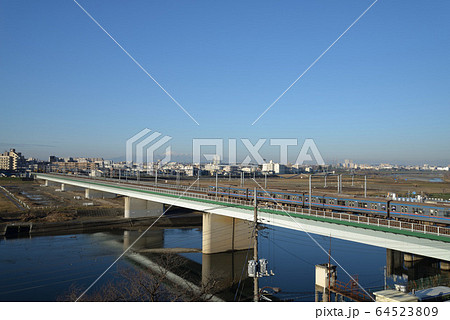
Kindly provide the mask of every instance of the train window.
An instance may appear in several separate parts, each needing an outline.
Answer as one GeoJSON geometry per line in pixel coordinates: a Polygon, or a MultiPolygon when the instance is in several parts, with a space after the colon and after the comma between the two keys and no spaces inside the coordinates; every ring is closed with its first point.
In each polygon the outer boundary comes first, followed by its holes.
{"type": "Polygon", "coordinates": [[[337,200],[337,204],[340,206],[345,206],[345,201],[343,200],[337,200]]]}
{"type": "Polygon", "coordinates": [[[379,206],[375,203],[372,203],[371,206],[372,209],[377,209],[378,207],[379,206]]]}
{"type": "Polygon", "coordinates": [[[419,214],[423,214],[424,213],[423,209],[419,209],[419,214]]]}
{"type": "Polygon", "coordinates": [[[395,205],[391,206],[392,211],[396,211],[397,210],[395,205]]]}
{"type": "Polygon", "coordinates": [[[446,217],[450,217],[450,211],[444,211],[444,216],[446,217]]]}
{"type": "Polygon", "coordinates": [[[385,210],[386,209],[386,205],[382,205],[382,209],[385,210]]]}
{"type": "Polygon", "coordinates": [[[349,201],[349,205],[350,207],[354,207],[354,202],[353,201],[349,201]]]}
{"type": "Polygon", "coordinates": [[[330,199],[329,202],[330,204],[334,204],[335,203],[334,199],[330,199]]]}
{"type": "Polygon", "coordinates": [[[405,206],[401,206],[401,212],[407,212],[407,207],[405,206]]]}
{"type": "Polygon", "coordinates": [[[413,213],[416,214],[419,212],[419,209],[415,207],[413,209],[413,213]]]}
{"type": "Polygon", "coordinates": [[[326,201],[324,198],[320,198],[319,201],[322,205],[323,204],[327,202],[326,201]]]}
{"type": "Polygon", "coordinates": [[[367,208],[368,204],[367,206],[367,203],[360,202],[359,204],[358,202],[358,206],[361,208],[367,208]]]}

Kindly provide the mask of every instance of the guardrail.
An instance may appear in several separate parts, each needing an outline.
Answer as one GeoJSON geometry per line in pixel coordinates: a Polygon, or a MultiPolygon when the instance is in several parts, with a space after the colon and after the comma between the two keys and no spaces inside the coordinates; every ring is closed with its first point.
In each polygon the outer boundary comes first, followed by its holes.
{"type": "MultiPolygon", "coordinates": [[[[331,219],[331,220],[352,222],[357,224],[374,226],[426,234],[441,236],[450,237],[450,228],[435,226],[378,218],[368,217],[345,213],[324,211],[277,205],[278,206],[260,206],[259,208],[269,209],[273,211],[277,211],[281,214],[291,214],[331,219]]],[[[150,191],[164,195],[164,194],[213,201],[218,203],[247,206],[251,207],[253,205],[251,200],[244,200],[225,198],[221,198],[217,195],[208,195],[209,188],[190,188],[193,190],[188,192],[189,186],[175,186],[162,184],[162,187],[170,189],[163,189],[145,184],[135,185],[137,184],[120,183],[115,179],[109,183],[118,187],[122,187],[126,185],[132,186],[136,190],[150,191]],[[205,194],[197,193],[192,191],[206,192],[205,194]]],[[[111,181],[107,178],[102,179],[76,176],[70,176],[64,175],[66,177],[79,178],[93,182],[111,181]]]]}
{"type": "Polygon", "coordinates": [[[22,207],[26,209],[30,209],[30,206],[22,200],[18,198],[11,192],[2,186],[0,186],[0,188],[4,191],[12,198],[19,203],[22,207]]]}

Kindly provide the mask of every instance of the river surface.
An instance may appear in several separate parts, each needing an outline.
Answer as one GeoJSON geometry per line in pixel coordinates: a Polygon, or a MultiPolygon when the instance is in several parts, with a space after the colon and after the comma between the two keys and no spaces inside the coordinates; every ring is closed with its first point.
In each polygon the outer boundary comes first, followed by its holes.
{"type": "MultiPolygon", "coordinates": [[[[140,231],[109,230],[104,232],[57,236],[46,236],[27,238],[5,239],[0,240],[0,301],[55,301],[63,299],[74,285],[80,288],[87,288],[139,235],[140,231]]],[[[315,265],[328,262],[327,252],[330,246],[330,238],[276,227],[269,227],[259,232],[259,257],[268,259],[270,268],[276,275],[260,279],[260,287],[279,287],[283,291],[275,296],[281,299],[299,301],[314,301],[314,287],[315,265]]],[[[338,263],[338,281],[347,282],[350,275],[358,275],[361,285],[365,288],[381,288],[384,283],[384,267],[386,263],[386,249],[331,238],[331,254],[338,263]]],[[[151,230],[136,244],[136,248],[180,247],[187,248],[201,248],[201,228],[181,228],[151,230]]],[[[233,260],[229,260],[229,254],[212,255],[210,264],[220,271],[230,269],[225,261],[234,261],[233,270],[235,285],[228,296],[227,300],[238,300],[242,295],[242,290],[249,290],[252,282],[245,281],[247,270],[247,260],[251,259],[253,252],[249,250],[235,255],[233,260]]],[[[125,256],[102,277],[92,290],[118,278],[118,268],[137,268],[125,256]]],[[[207,259],[200,253],[186,253],[181,255],[197,264],[201,271],[201,264],[207,259]]],[[[429,263],[423,272],[429,273],[438,272],[432,267],[436,264],[429,263]]]]}

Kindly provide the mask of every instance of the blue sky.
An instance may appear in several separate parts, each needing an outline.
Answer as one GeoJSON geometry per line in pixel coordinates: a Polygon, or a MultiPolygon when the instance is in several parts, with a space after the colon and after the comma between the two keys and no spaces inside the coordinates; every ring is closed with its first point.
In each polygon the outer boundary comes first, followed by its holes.
{"type": "MultiPolygon", "coordinates": [[[[450,47],[450,1],[407,1],[379,0],[355,26],[277,103],[252,127],[252,122],[368,7],[373,1],[352,0],[274,1],[159,1],[78,0],[80,4],[201,123],[197,126],[122,50],[71,0],[45,1],[5,0],[0,2],[0,88],[1,104],[0,149],[15,147],[26,155],[46,159],[49,155],[117,158],[125,156],[125,141],[145,127],[172,136],[172,150],[178,154],[191,154],[192,138],[249,138],[255,143],[259,138],[281,138],[314,139],[326,162],[347,159],[368,163],[386,162],[450,164],[450,89],[449,51],[450,47]]],[[[263,147],[264,158],[277,160],[277,147],[263,147]]],[[[290,149],[289,159],[294,161],[301,146],[290,149]]]]}

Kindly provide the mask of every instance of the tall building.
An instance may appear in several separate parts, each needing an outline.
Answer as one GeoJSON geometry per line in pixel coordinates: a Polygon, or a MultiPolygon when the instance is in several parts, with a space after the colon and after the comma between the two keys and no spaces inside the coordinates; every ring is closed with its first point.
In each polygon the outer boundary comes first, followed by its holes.
{"type": "Polygon", "coordinates": [[[265,172],[278,174],[282,174],[286,173],[286,166],[282,164],[278,163],[274,163],[271,159],[269,163],[263,163],[262,168],[262,172],[265,172]]]}
{"type": "Polygon", "coordinates": [[[7,155],[2,154],[1,156],[0,154],[0,170],[11,170],[12,166],[12,158],[7,155]]]}
{"type": "Polygon", "coordinates": [[[10,149],[9,153],[7,151],[0,155],[0,169],[3,170],[15,171],[25,166],[25,159],[20,152],[16,152],[15,149],[10,149]]]}

